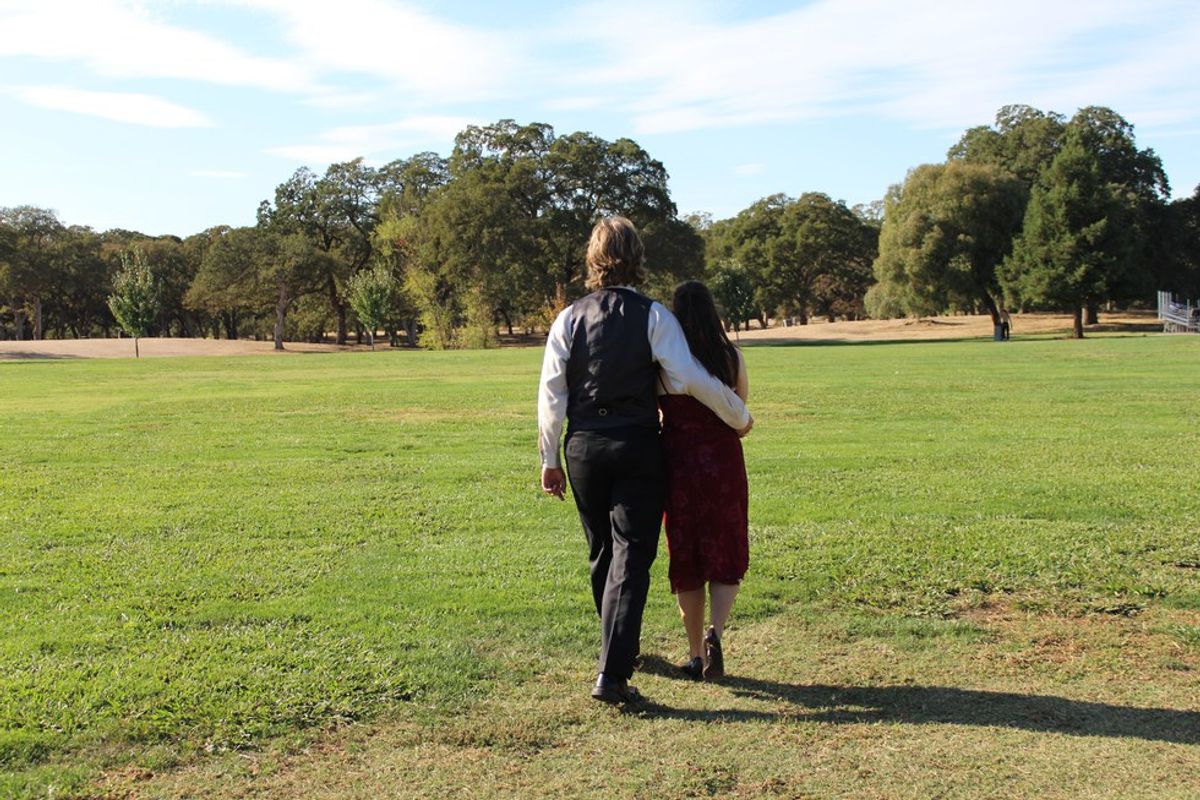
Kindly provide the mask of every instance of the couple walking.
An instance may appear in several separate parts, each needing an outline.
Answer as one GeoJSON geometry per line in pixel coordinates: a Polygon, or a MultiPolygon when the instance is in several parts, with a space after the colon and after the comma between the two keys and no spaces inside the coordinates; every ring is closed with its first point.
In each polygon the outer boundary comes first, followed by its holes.
{"type": "Polygon", "coordinates": [[[634,225],[624,217],[610,217],[595,224],[587,251],[587,288],[592,292],[561,312],[549,331],[541,376],[538,411],[543,491],[564,500],[568,476],[589,547],[592,593],[601,624],[599,674],[591,696],[608,703],[636,702],[641,696],[628,682],[639,654],[642,615],[664,515],[670,556],[669,577],[687,633],[690,657],[678,667],[691,678],[718,678],[724,673],[721,635],[748,562],[746,476],[740,440],[754,424],[745,404],[747,381],[742,356],[726,337],[707,288],[696,282],[683,283],[674,293],[673,313],[635,290],[645,277],[643,245],[634,225]],[[712,624],[705,632],[705,586],[710,588],[712,624]],[[565,474],[558,447],[565,420],[565,474]]]}

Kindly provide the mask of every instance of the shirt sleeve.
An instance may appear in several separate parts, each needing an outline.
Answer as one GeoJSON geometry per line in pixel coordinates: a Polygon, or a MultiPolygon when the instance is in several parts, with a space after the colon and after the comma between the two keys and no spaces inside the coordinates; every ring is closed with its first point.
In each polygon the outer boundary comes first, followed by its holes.
{"type": "Polygon", "coordinates": [[[560,466],[559,445],[566,414],[568,397],[566,370],[570,349],[571,307],[561,312],[552,324],[545,349],[538,396],[539,450],[543,467],[556,468],[560,466]]]}
{"type": "Polygon", "coordinates": [[[724,423],[740,431],[750,422],[750,414],[745,404],[732,389],[710,374],[692,355],[680,326],[673,314],[656,301],[651,307],[648,330],[653,357],[673,382],[684,387],[687,392],[713,411],[724,423]]]}
{"type": "Polygon", "coordinates": [[[744,357],[739,349],[735,348],[738,359],[738,364],[737,368],[738,372],[736,381],[735,392],[744,402],[748,402],[748,388],[749,390],[748,377],[744,357]]]}

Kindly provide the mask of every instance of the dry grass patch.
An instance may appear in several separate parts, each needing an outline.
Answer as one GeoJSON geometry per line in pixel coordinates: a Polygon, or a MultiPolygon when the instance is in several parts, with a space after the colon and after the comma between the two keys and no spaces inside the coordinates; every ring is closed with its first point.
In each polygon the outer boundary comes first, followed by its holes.
{"type": "Polygon", "coordinates": [[[669,665],[680,642],[657,641],[637,682],[653,703],[623,712],[596,705],[585,696],[591,671],[585,658],[547,664],[534,679],[498,687],[492,696],[460,709],[412,709],[392,721],[344,729],[297,753],[232,754],[152,778],[133,771],[121,786],[125,797],[310,798],[591,797],[735,798],[1122,797],[1191,798],[1200,794],[1200,652],[1178,645],[1169,626],[1195,622],[1195,612],[1155,611],[1134,618],[1038,616],[993,606],[969,615],[978,633],[912,636],[902,619],[789,613],[729,631],[730,679],[713,685],[678,679],[669,665]]]}

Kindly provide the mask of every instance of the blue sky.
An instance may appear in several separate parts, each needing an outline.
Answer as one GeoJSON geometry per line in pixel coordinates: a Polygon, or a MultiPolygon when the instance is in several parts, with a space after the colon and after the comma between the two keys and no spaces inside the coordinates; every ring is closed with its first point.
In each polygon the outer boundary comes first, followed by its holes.
{"type": "Polygon", "coordinates": [[[390,0],[0,0],[0,205],[30,204],[54,208],[66,223],[186,235],[217,224],[251,224],[258,204],[301,164],[322,172],[330,162],[362,156],[376,165],[429,149],[447,155],[463,125],[509,118],[550,123],[559,134],[585,129],[606,138],[631,137],[666,165],[679,212],[708,211],[722,218],[773,192],[821,191],[852,204],[875,200],[917,164],[939,160],[967,127],[991,122],[998,107],[1015,102],[1070,114],[1083,105],[1110,105],[1135,125],[1139,145],[1160,153],[1175,196],[1191,195],[1200,175],[1200,2],[1157,0],[837,0],[738,2],[425,2],[390,0]]]}

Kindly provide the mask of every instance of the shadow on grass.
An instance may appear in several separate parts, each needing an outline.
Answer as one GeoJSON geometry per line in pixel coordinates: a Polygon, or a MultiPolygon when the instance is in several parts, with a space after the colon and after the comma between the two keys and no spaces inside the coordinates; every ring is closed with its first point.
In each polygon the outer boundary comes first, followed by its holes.
{"type": "MultiPolygon", "coordinates": [[[[738,696],[771,703],[788,703],[794,708],[775,711],[670,708],[649,701],[626,711],[648,717],[700,721],[804,721],[834,723],[868,723],[949,724],[1008,728],[1069,735],[1129,738],[1183,744],[1200,744],[1200,712],[1162,708],[1139,708],[1044,695],[1022,694],[932,686],[837,686],[791,684],[744,677],[727,677],[719,682],[738,696]]],[[[661,665],[655,664],[647,672],[659,673],[661,665]]],[[[667,677],[682,677],[672,668],[667,677]]]]}
{"type": "Polygon", "coordinates": [[[41,360],[77,360],[81,357],[68,354],[62,354],[28,351],[4,351],[0,353],[0,363],[7,360],[14,361],[41,360]]]}

